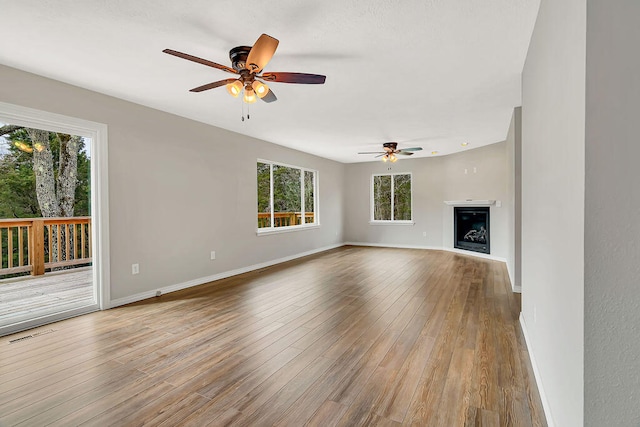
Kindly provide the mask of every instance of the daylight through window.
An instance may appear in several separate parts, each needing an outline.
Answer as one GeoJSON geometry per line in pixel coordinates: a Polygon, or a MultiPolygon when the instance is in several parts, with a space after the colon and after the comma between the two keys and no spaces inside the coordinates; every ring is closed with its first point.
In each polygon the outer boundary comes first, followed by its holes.
{"type": "Polygon", "coordinates": [[[264,231],[271,229],[286,227],[297,227],[313,225],[318,223],[317,212],[317,172],[315,171],[293,166],[279,164],[262,160],[257,162],[257,181],[258,229],[264,231]]]}
{"type": "Polygon", "coordinates": [[[412,222],[412,203],[411,174],[403,173],[405,174],[394,174],[372,175],[372,193],[371,198],[372,210],[371,208],[372,221],[395,222],[412,222]]]}

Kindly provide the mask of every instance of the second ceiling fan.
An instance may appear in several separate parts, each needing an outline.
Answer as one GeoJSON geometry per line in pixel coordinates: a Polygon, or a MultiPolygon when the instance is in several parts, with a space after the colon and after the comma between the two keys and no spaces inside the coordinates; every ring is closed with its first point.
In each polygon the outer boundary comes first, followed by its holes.
{"type": "Polygon", "coordinates": [[[393,163],[397,161],[397,155],[403,155],[408,156],[413,155],[415,151],[421,151],[423,147],[414,147],[401,149],[397,149],[397,142],[388,142],[383,144],[383,151],[375,152],[360,152],[357,154],[379,154],[375,158],[382,157],[382,161],[385,162],[389,161],[393,163]]]}
{"type": "Polygon", "coordinates": [[[275,93],[263,82],[270,82],[304,84],[324,84],[326,79],[325,75],[288,72],[271,72],[261,73],[273,56],[279,44],[278,40],[266,34],[262,34],[253,46],[239,46],[232,49],[229,53],[232,67],[225,66],[205,59],[170,49],[162,50],[165,53],[195,62],[237,75],[237,77],[213,82],[191,89],[190,92],[200,92],[226,85],[227,90],[233,97],[237,97],[244,92],[243,99],[245,103],[254,103],[259,98],[266,102],[272,102],[277,100],[275,93]]]}

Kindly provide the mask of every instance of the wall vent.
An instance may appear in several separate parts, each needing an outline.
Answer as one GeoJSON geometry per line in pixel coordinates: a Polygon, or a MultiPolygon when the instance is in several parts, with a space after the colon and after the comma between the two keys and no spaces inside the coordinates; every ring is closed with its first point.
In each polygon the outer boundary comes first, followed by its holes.
{"type": "Polygon", "coordinates": [[[9,341],[9,344],[11,344],[23,341],[29,339],[55,332],[56,331],[52,329],[48,329],[50,330],[39,331],[28,335],[13,339],[9,341]]]}

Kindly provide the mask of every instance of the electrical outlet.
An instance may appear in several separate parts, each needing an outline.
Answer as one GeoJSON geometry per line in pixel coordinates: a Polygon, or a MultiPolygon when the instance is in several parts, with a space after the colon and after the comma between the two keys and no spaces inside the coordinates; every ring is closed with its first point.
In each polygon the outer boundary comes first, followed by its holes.
{"type": "Polygon", "coordinates": [[[423,237],[427,237],[427,232],[425,231],[422,233],[423,237]]]}
{"type": "Polygon", "coordinates": [[[132,269],[132,275],[136,275],[139,274],[139,264],[135,263],[136,264],[132,264],[131,271],[132,269]]]}
{"type": "Polygon", "coordinates": [[[216,253],[215,251],[211,251],[210,255],[210,259],[213,260],[217,259],[216,258],[216,253]]]}

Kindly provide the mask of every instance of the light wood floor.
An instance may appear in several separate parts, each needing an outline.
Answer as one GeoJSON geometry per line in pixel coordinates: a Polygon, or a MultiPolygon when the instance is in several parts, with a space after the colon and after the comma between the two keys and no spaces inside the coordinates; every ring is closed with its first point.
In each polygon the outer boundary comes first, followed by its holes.
{"type": "Polygon", "coordinates": [[[178,426],[293,426],[374,425],[459,426],[546,425],[524,342],[518,323],[519,298],[508,289],[507,271],[502,263],[439,251],[344,247],[307,258],[103,312],[94,313],[0,339],[0,426],[150,425],[178,426]],[[40,330],[51,332],[10,344],[12,340],[40,330]]]}

